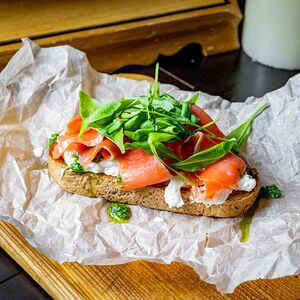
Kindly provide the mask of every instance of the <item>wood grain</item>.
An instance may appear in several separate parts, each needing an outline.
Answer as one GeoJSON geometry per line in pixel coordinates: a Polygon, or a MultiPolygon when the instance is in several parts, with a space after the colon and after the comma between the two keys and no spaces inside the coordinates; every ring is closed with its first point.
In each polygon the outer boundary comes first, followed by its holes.
{"type": "Polygon", "coordinates": [[[208,6],[225,3],[225,0],[191,0],[187,1],[173,0],[156,0],[155,2],[144,0],[112,0],[108,1],[90,0],[83,1],[77,0],[54,0],[50,1],[46,0],[27,0],[15,1],[0,1],[0,43],[5,43],[17,40],[25,36],[31,38],[51,35],[61,33],[108,25],[110,24],[127,22],[143,18],[149,18],[162,15],[189,10],[202,8],[208,6]],[[42,20],[48,20],[44,23],[42,20]]]}
{"type": "MultiPolygon", "coordinates": [[[[99,26],[91,29],[87,29],[82,25],[81,30],[64,33],[59,33],[49,36],[38,34],[34,41],[43,46],[47,46],[68,44],[84,51],[87,55],[93,67],[100,71],[111,72],[126,65],[133,64],[147,65],[153,62],[159,54],[171,55],[177,52],[189,43],[196,43],[201,44],[203,55],[210,55],[240,48],[237,33],[237,27],[241,19],[241,14],[235,0],[230,0],[230,2],[219,6],[199,9],[195,9],[188,11],[179,11],[169,15],[155,16],[130,22],[106,26],[99,26]]],[[[13,42],[0,45],[0,68],[4,66],[15,52],[21,47],[21,43],[17,42],[13,42]]],[[[63,28],[65,26],[63,16],[58,24],[63,28]]],[[[8,16],[3,21],[7,22],[8,16]]],[[[30,8],[28,8],[28,14],[30,14],[30,8]]],[[[16,40],[12,36],[11,41],[16,40]]],[[[16,32],[14,36],[18,36],[16,32]]]]}

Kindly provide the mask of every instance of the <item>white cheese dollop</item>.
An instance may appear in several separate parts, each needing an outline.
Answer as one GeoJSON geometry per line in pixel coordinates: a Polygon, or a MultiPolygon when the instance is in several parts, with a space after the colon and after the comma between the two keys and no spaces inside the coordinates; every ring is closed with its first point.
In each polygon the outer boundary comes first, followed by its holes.
{"type": "Polygon", "coordinates": [[[69,151],[65,151],[64,154],[64,159],[65,163],[69,166],[71,165],[74,159],[74,157],[78,156],[78,152],[73,150],[67,150],[69,151]]]}
{"type": "MultiPolygon", "coordinates": [[[[175,207],[178,208],[184,205],[184,202],[181,195],[181,188],[187,184],[184,180],[177,176],[178,177],[173,177],[170,181],[168,185],[165,189],[165,202],[168,204],[169,208],[175,207]]],[[[196,199],[190,198],[190,202],[203,203],[208,207],[212,205],[219,205],[224,203],[233,190],[228,188],[229,189],[223,189],[216,193],[212,198],[205,200],[200,196],[196,199]]],[[[238,190],[241,190],[249,192],[256,186],[256,180],[249,174],[245,173],[241,178],[238,184],[238,190]]]]}
{"type": "Polygon", "coordinates": [[[168,204],[169,208],[177,207],[178,208],[184,205],[184,202],[182,198],[180,190],[186,183],[184,180],[177,176],[172,178],[169,183],[165,189],[164,198],[165,196],[165,202],[168,204]]]}
{"type": "Polygon", "coordinates": [[[204,200],[205,199],[201,198],[202,194],[196,199],[190,198],[191,202],[202,203],[209,207],[212,205],[219,205],[224,203],[233,190],[229,188],[227,189],[223,189],[216,193],[212,198],[204,200]]]}
{"type": "Polygon", "coordinates": [[[119,162],[116,160],[106,160],[102,159],[99,163],[91,163],[87,166],[85,166],[85,170],[94,173],[103,173],[107,175],[114,176],[119,176],[119,162]]]}
{"type": "Polygon", "coordinates": [[[250,175],[246,173],[241,177],[241,178],[238,184],[238,190],[246,191],[249,192],[256,186],[256,182],[255,178],[254,178],[250,175]]]}

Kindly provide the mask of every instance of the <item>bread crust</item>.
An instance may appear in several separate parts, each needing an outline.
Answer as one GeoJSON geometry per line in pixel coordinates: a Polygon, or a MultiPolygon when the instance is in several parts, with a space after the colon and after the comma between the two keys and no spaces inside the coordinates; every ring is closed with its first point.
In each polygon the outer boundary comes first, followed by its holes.
{"type": "Polygon", "coordinates": [[[92,197],[101,197],[109,201],[142,206],[149,208],[193,215],[199,215],[222,218],[235,217],[244,213],[252,206],[255,201],[260,189],[260,182],[258,172],[253,168],[248,171],[255,178],[257,183],[255,188],[251,192],[241,191],[233,191],[225,202],[219,205],[212,205],[209,207],[202,203],[191,203],[189,199],[190,191],[182,189],[182,197],[184,201],[184,205],[179,208],[169,208],[164,198],[164,188],[152,186],[128,191],[124,191],[117,186],[115,177],[102,174],[96,174],[89,172],[79,174],[66,169],[67,167],[63,159],[54,160],[52,156],[53,146],[49,150],[49,159],[48,164],[50,176],[66,191],[72,193],[92,197]]]}

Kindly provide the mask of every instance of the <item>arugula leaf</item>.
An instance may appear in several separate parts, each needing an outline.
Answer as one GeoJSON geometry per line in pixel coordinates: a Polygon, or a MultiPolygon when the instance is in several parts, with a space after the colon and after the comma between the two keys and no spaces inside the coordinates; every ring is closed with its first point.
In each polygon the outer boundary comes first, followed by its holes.
{"type": "Polygon", "coordinates": [[[193,114],[192,113],[190,119],[191,123],[198,124],[199,124],[199,122],[200,120],[193,114]]]}
{"type": "Polygon", "coordinates": [[[158,99],[154,99],[152,103],[153,107],[156,108],[160,108],[164,109],[167,112],[171,111],[174,107],[175,106],[168,101],[169,100],[158,99]]]}
{"type": "Polygon", "coordinates": [[[139,113],[130,119],[124,124],[124,128],[125,130],[134,131],[139,129],[140,127],[141,129],[141,124],[145,121],[147,117],[146,113],[143,112],[139,112],[139,113]]]}
{"type": "Polygon", "coordinates": [[[108,103],[104,105],[89,96],[82,91],[81,90],[79,94],[80,100],[80,114],[82,118],[82,124],[79,135],[80,137],[88,127],[92,123],[97,121],[97,124],[100,125],[107,122],[111,118],[113,118],[116,111],[122,104],[118,101],[113,101],[108,103]]]}
{"type": "Polygon", "coordinates": [[[270,105],[266,103],[256,110],[252,116],[245,122],[231,132],[227,137],[229,139],[235,138],[236,142],[233,148],[233,152],[239,153],[241,148],[246,141],[249,135],[250,135],[252,124],[255,118],[264,110],[270,105]]]}
{"type": "Polygon", "coordinates": [[[154,132],[154,127],[151,121],[149,120],[147,120],[142,123],[140,128],[143,129],[152,129],[154,132]]]}
{"type": "Polygon", "coordinates": [[[129,108],[125,110],[124,110],[120,116],[123,119],[129,119],[135,116],[140,113],[140,110],[139,110],[135,108],[129,108]]]}
{"type": "Polygon", "coordinates": [[[104,137],[105,136],[116,144],[119,148],[121,152],[121,153],[125,153],[124,138],[124,136],[123,127],[120,127],[119,129],[111,134],[104,133],[104,137]]]}
{"type": "Polygon", "coordinates": [[[191,156],[187,159],[182,161],[171,164],[171,166],[177,169],[193,172],[202,168],[206,167],[215,162],[224,156],[231,150],[235,143],[235,139],[232,139],[218,144],[206,150],[197,153],[191,156]]]}
{"type": "Polygon", "coordinates": [[[180,159],[174,152],[170,150],[167,146],[160,142],[161,143],[155,143],[155,145],[157,152],[160,157],[169,159],[175,161],[180,161],[180,159]]]}
{"type": "Polygon", "coordinates": [[[140,103],[140,101],[134,98],[122,98],[119,100],[112,101],[106,104],[102,104],[96,100],[87,95],[81,90],[79,94],[80,100],[80,114],[82,118],[82,124],[79,136],[81,136],[88,127],[97,129],[101,129],[105,128],[108,123],[114,120],[117,115],[123,110],[140,103]]]}
{"type": "Polygon", "coordinates": [[[182,105],[181,113],[181,117],[185,117],[185,118],[189,119],[191,112],[190,114],[189,106],[188,104],[183,102],[182,105]]]}
{"type": "Polygon", "coordinates": [[[102,130],[101,132],[104,136],[105,134],[110,135],[114,133],[114,132],[119,130],[122,127],[123,123],[119,118],[114,119],[108,126],[106,126],[105,130],[102,130]]]}
{"type": "MultiPolygon", "coordinates": [[[[160,143],[157,143],[155,144],[157,152],[160,157],[169,159],[173,161],[178,161],[180,160],[178,156],[166,146],[164,144],[160,143]]],[[[137,142],[125,143],[125,148],[126,150],[135,149],[137,148],[142,150],[152,155],[154,155],[148,142],[149,141],[141,141],[143,142],[135,141],[137,142]]]]}
{"type": "Polygon", "coordinates": [[[160,93],[159,90],[158,78],[159,70],[159,63],[157,63],[155,69],[155,78],[153,86],[153,98],[158,98],[160,93]]]}
{"type": "Polygon", "coordinates": [[[169,169],[172,171],[184,180],[188,182],[189,184],[194,185],[194,183],[193,182],[189,180],[189,178],[185,176],[185,174],[180,171],[178,171],[167,164],[162,160],[157,151],[157,143],[159,142],[154,142],[150,140],[148,142],[152,152],[155,157],[164,165],[169,169]]]}
{"type": "Polygon", "coordinates": [[[184,103],[191,104],[195,104],[197,101],[199,97],[199,93],[196,93],[194,96],[184,103]]]}
{"type": "Polygon", "coordinates": [[[48,140],[48,147],[52,147],[50,146],[55,142],[56,142],[57,139],[60,134],[60,132],[56,133],[53,133],[48,140]]]}
{"type": "Polygon", "coordinates": [[[179,106],[179,101],[178,101],[171,95],[165,92],[159,95],[159,99],[162,101],[165,100],[163,101],[167,101],[172,104],[174,108],[179,106]]]}
{"type": "Polygon", "coordinates": [[[152,155],[153,154],[149,145],[147,141],[137,141],[129,143],[125,143],[125,150],[138,149],[140,149],[152,155]]]}
{"type": "MultiPolygon", "coordinates": [[[[139,129],[134,132],[133,133],[131,137],[131,139],[135,140],[136,141],[144,141],[148,139],[148,135],[153,132],[153,128],[148,128],[150,129],[145,128],[147,129],[139,129]]],[[[128,135],[127,136],[130,138],[128,135]]]]}
{"type": "Polygon", "coordinates": [[[167,142],[173,139],[179,140],[178,139],[176,136],[177,135],[166,133],[154,132],[150,132],[149,135],[148,142],[167,142]]]}

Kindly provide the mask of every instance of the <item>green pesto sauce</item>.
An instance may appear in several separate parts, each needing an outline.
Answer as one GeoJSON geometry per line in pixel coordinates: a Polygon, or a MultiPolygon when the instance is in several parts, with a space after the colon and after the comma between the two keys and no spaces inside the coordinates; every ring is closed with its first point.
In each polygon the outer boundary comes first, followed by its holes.
{"type": "Polygon", "coordinates": [[[242,220],[240,224],[241,235],[240,242],[247,242],[249,238],[250,230],[250,226],[252,222],[252,215],[245,214],[242,219],[242,220]]]}
{"type": "Polygon", "coordinates": [[[126,223],[128,222],[131,215],[131,211],[128,205],[127,204],[115,203],[110,203],[107,208],[106,211],[111,221],[117,223],[126,223]]]}
{"type": "Polygon", "coordinates": [[[283,196],[281,191],[277,186],[273,184],[273,185],[261,187],[260,191],[257,198],[256,202],[251,209],[244,214],[242,220],[240,224],[241,236],[240,242],[247,242],[249,238],[250,232],[250,228],[252,221],[253,216],[260,200],[265,198],[266,199],[277,199],[282,197],[283,196]]]}
{"type": "Polygon", "coordinates": [[[53,133],[48,140],[48,147],[49,147],[55,142],[56,142],[57,139],[60,133],[60,132],[56,133],[53,133]]]}

